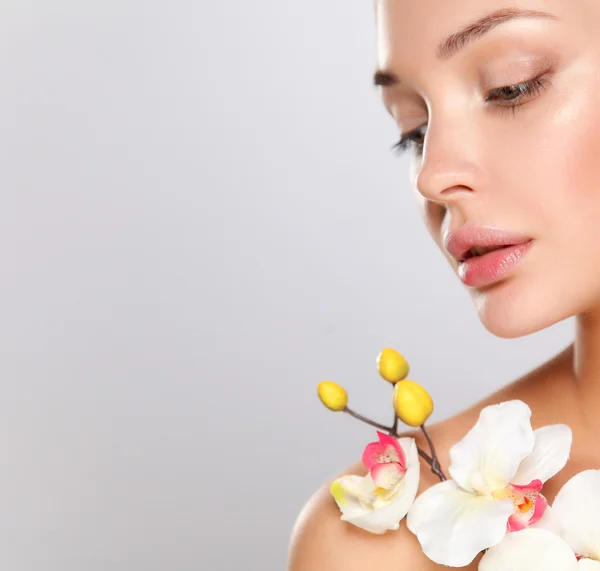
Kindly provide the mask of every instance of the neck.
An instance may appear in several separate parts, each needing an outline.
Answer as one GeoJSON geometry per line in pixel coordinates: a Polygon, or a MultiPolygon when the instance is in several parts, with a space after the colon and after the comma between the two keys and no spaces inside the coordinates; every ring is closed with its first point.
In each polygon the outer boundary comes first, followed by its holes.
{"type": "Polygon", "coordinates": [[[600,416],[598,412],[600,408],[600,307],[580,314],[576,317],[575,337],[572,366],[578,402],[582,412],[590,425],[597,427],[600,423],[600,416]]]}
{"type": "Polygon", "coordinates": [[[593,381],[600,379],[600,307],[596,309],[580,314],[576,317],[575,339],[573,359],[573,371],[576,377],[578,383],[582,389],[589,390],[599,383],[593,381]]]}

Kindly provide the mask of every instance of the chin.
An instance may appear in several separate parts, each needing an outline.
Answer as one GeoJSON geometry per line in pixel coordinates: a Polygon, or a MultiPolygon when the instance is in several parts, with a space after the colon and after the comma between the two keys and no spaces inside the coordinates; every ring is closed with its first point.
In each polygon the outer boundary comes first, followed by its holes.
{"type": "Polygon", "coordinates": [[[529,288],[521,279],[513,280],[509,279],[485,289],[474,289],[470,292],[473,303],[481,323],[489,332],[498,337],[507,339],[526,336],[551,326],[579,312],[575,310],[569,310],[559,302],[560,297],[552,293],[549,288],[541,289],[530,284],[529,288]]]}

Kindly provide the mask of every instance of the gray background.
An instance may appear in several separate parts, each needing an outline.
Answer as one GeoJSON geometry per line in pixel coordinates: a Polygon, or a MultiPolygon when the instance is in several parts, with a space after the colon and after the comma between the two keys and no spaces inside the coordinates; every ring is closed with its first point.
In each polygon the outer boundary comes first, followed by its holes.
{"type": "Polygon", "coordinates": [[[497,340],[481,327],[467,294],[422,227],[407,184],[407,162],[388,151],[398,134],[370,82],[375,62],[375,34],[371,2],[324,1],[41,1],[11,0],[0,5],[0,214],[5,272],[1,281],[0,510],[0,567],[13,571],[200,570],[283,570],[292,522],[307,498],[322,483],[356,459],[373,434],[369,427],[326,411],[317,400],[316,384],[325,377],[346,385],[354,408],[383,422],[389,421],[389,386],[376,375],[375,359],[382,347],[393,346],[409,357],[413,378],[428,386],[436,402],[434,421],[445,418],[545,360],[569,342],[573,324],[566,322],[525,339],[497,340]]]}

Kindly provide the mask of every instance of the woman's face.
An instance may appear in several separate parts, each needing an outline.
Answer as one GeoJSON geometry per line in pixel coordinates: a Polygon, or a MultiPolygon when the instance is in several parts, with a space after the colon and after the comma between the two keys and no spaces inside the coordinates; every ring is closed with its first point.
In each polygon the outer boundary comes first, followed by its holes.
{"type": "Polygon", "coordinates": [[[378,49],[377,69],[393,76],[378,74],[383,103],[398,125],[400,135],[410,141],[411,183],[427,228],[459,276],[459,262],[447,252],[443,238],[463,225],[490,226],[534,239],[518,265],[502,279],[486,286],[467,286],[483,325],[501,338],[526,335],[600,304],[600,32],[600,3],[595,0],[403,0],[376,0],[378,49]],[[438,44],[478,20],[496,11],[500,17],[470,37],[457,36],[438,57],[438,44]],[[515,3],[520,10],[552,15],[510,18],[515,12],[515,3]]]}

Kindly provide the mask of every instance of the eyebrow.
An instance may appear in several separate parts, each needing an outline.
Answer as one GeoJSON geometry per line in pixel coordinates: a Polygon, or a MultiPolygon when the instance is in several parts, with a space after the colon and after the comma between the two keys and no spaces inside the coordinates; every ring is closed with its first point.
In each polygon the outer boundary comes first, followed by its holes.
{"type": "MultiPolygon", "coordinates": [[[[436,57],[441,60],[447,60],[472,42],[478,39],[498,25],[519,18],[544,18],[557,20],[557,17],[549,13],[540,11],[512,8],[506,8],[495,11],[480,18],[449,36],[438,45],[436,51],[436,57]]],[[[373,77],[373,85],[378,86],[393,86],[402,83],[396,74],[386,70],[377,70],[373,77]]]]}

